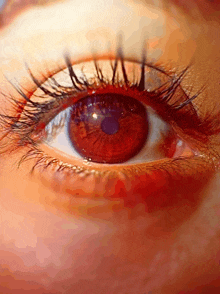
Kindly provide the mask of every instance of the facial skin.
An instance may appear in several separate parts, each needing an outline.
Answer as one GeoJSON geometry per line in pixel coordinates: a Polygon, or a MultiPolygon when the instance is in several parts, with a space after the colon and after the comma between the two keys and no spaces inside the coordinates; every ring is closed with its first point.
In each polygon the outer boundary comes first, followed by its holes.
{"type": "MultiPolygon", "coordinates": [[[[74,191],[58,191],[46,180],[47,174],[29,175],[34,162],[27,161],[18,168],[16,164],[25,152],[25,148],[9,154],[5,152],[0,155],[0,205],[1,225],[0,262],[1,266],[0,293],[95,293],[119,294],[149,293],[219,293],[220,283],[220,245],[219,241],[220,229],[220,203],[219,199],[220,181],[218,171],[214,172],[199,190],[199,196],[195,194],[198,199],[187,204],[180,201],[174,205],[148,212],[143,203],[131,208],[125,206],[123,202],[103,199],[97,200],[74,197],[74,191]]],[[[123,37],[123,47],[124,57],[140,61],[143,47],[147,39],[148,59],[167,66],[167,70],[183,69],[193,60],[193,65],[181,85],[195,93],[205,85],[207,85],[197,101],[201,114],[214,109],[217,114],[220,85],[219,81],[220,55],[220,21],[219,14],[212,10],[199,10],[195,8],[195,15],[191,16],[187,9],[180,9],[172,2],[160,3],[131,1],[73,1],[60,2],[37,8],[31,7],[23,12],[0,31],[1,52],[0,57],[0,103],[3,111],[12,112],[12,107],[5,95],[13,95],[18,99],[22,99],[7,80],[16,81],[31,91],[30,78],[24,64],[24,59],[35,74],[47,73],[47,69],[57,71],[58,66],[65,67],[63,55],[64,50],[71,50],[71,56],[77,61],[92,58],[92,52],[102,55],[112,54],[116,51],[119,32],[123,37]]],[[[47,152],[64,162],[71,163],[70,156],[44,147],[47,152]]],[[[218,143],[218,134],[214,139],[218,143]]]]}

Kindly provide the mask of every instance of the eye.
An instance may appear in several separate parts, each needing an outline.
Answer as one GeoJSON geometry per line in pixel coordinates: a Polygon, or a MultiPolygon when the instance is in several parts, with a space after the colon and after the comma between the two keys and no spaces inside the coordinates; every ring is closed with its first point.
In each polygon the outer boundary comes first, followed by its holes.
{"type": "Polygon", "coordinates": [[[193,102],[199,94],[190,97],[182,90],[181,83],[187,72],[188,68],[179,73],[168,73],[160,67],[146,62],[144,55],[141,63],[134,60],[126,60],[119,55],[114,58],[101,58],[74,64],[66,54],[66,69],[53,74],[49,69],[46,77],[44,73],[41,80],[28,68],[30,76],[36,90],[32,92],[26,91],[20,86],[17,90],[22,99],[12,99],[17,111],[17,116],[0,116],[7,128],[9,141],[6,146],[10,146],[11,152],[16,151],[20,148],[24,154],[19,161],[19,165],[25,162],[33,162],[31,170],[33,175],[37,176],[57,192],[66,193],[66,195],[93,198],[123,198],[125,206],[131,207],[142,201],[151,210],[174,203],[177,195],[182,195],[184,186],[190,193],[202,186],[205,181],[199,182],[203,173],[202,179],[210,177],[215,169],[210,146],[212,135],[219,132],[218,128],[213,127],[212,118],[201,118],[196,110],[193,102]]]}
{"type": "Polygon", "coordinates": [[[184,152],[183,143],[177,136],[169,125],[159,118],[159,117],[150,107],[146,107],[133,98],[113,93],[107,93],[109,94],[93,95],[83,98],[73,105],[60,113],[45,127],[45,142],[50,146],[68,154],[72,156],[98,163],[133,163],[151,161],[168,157],[174,157],[177,152],[180,156],[184,152]]]}
{"type": "MultiPolygon", "coordinates": [[[[187,97],[180,88],[178,78],[175,82],[167,74],[149,65],[145,65],[130,61],[119,60],[108,60],[90,61],[78,64],[72,66],[67,57],[68,68],[50,78],[38,88],[31,100],[39,103],[39,97],[46,99],[50,97],[56,97],[56,102],[59,101],[59,105],[53,114],[54,118],[50,121],[50,115],[46,120],[47,114],[44,118],[45,128],[43,132],[44,142],[50,146],[75,157],[93,162],[110,164],[144,162],[157,160],[166,157],[172,157],[185,155],[187,150],[187,156],[192,156],[193,152],[178,135],[169,123],[164,121],[157,113],[162,113],[165,106],[164,118],[170,120],[171,109],[179,103],[187,101],[187,97]]],[[[40,84],[36,80],[32,74],[35,83],[40,84]]]]}

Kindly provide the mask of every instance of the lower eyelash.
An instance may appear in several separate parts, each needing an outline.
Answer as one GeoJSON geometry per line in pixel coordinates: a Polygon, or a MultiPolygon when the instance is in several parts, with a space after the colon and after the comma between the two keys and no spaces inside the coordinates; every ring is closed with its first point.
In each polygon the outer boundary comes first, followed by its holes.
{"type": "Polygon", "coordinates": [[[110,200],[123,200],[124,207],[133,208],[138,204],[143,203],[147,212],[152,212],[156,210],[174,206],[185,202],[187,206],[191,206],[195,207],[200,198],[197,194],[209,180],[215,171],[214,163],[208,158],[202,156],[198,156],[193,158],[183,158],[173,159],[151,165],[149,164],[132,165],[125,167],[117,168],[109,170],[108,167],[102,170],[91,167],[85,168],[75,165],[66,164],[55,158],[47,156],[44,152],[37,148],[31,147],[20,161],[20,164],[30,160],[34,160],[34,165],[32,169],[34,176],[39,177],[47,185],[56,193],[66,193],[71,197],[89,198],[96,200],[104,198],[110,200]]]}

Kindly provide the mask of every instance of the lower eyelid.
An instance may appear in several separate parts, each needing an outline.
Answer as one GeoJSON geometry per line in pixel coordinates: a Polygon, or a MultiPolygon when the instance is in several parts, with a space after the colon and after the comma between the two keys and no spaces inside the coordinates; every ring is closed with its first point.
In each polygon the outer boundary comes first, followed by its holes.
{"type": "MultiPolygon", "coordinates": [[[[122,201],[125,208],[133,208],[140,204],[144,205],[145,211],[149,213],[186,203],[185,204],[192,208],[197,206],[201,200],[201,189],[206,185],[213,175],[215,168],[212,161],[203,157],[184,158],[175,160],[162,160],[152,164],[145,164],[125,166],[124,167],[116,166],[113,169],[106,165],[102,169],[98,169],[96,163],[86,168],[86,165],[75,165],[75,169],[68,164],[62,164],[57,160],[47,160],[47,156],[44,152],[42,155],[43,160],[33,170],[32,177],[39,180],[42,184],[48,186],[56,195],[57,203],[62,202],[59,195],[66,195],[68,199],[86,198],[92,200],[99,200],[122,201]],[[48,164],[46,170],[44,164],[48,164]]],[[[36,158],[32,158],[36,163],[36,158]]]]}

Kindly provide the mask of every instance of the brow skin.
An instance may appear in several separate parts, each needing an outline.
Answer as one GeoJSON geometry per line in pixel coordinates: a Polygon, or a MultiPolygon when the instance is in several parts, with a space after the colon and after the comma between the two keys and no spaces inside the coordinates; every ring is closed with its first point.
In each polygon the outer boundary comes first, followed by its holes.
{"type": "MultiPolygon", "coordinates": [[[[57,3],[65,2],[67,0],[15,0],[5,0],[5,4],[3,6],[1,11],[0,12],[0,30],[2,29],[11,23],[15,18],[26,10],[32,7],[43,7],[51,5],[57,3]]],[[[210,9],[213,9],[216,13],[216,11],[220,11],[220,2],[217,1],[219,0],[190,0],[195,3],[196,3],[199,9],[206,13],[210,14],[210,9]],[[209,9],[206,8],[211,8],[209,9]]],[[[161,3],[168,5],[168,3],[170,3],[169,5],[176,5],[185,10],[187,7],[187,1],[183,0],[161,0],[161,3]]],[[[154,0],[138,0],[139,2],[143,2],[144,4],[148,4],[152,2],[154,3],[154,0]]]]}
{"type": "Polygon", "coordinates": [[[66,0],[16,0],[18,1],[12,0],[6,0],[0,12],[0,29],[2,29],[6,26],[10,24],[15,18],[26,10],[32,7],[43,7],[51,5],[57,3],[63,2],[66,0]]]}

